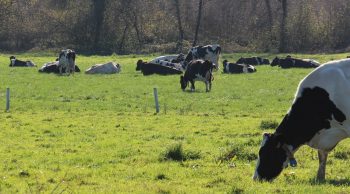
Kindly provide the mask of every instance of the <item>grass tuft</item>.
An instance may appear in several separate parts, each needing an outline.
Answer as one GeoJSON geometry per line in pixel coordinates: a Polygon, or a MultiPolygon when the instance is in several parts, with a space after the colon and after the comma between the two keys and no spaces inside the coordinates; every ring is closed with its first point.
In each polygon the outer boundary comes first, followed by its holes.
{"type": "Polygon", "coordinates": [[[201,155],[199,151],[188,151],[186,152],[184,151],[181,143],[177,143],[170,146],[161,154],[160,158],[161,162],[163,160],[184,161],[189,160],[193,160],[200,159],[201,157],[201,155]]]}
{"type": "Polygon", "coordinates": [[[262,120],[260,125],[260,129],[262,130],[273,129],[277,128],[279,123],[277,121],[273,120],[262,120]]]}

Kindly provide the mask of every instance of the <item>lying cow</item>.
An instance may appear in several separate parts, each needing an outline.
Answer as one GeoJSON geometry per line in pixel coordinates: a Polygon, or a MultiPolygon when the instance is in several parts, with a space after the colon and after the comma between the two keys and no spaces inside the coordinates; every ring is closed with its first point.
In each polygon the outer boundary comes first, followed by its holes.
{"type": "Polygon", "coordinates": [[[140,60],[137,62],[136,71],[140,71],[144,74],[142,75],[149,75],[153,74],[166,75],[178,74],[182,74],[182,71],[177,69],[173,67],[156,64],[152,63],[144,62],[141,60],[140,60]]]}
{"type": "Polygon", "coordinates": [[[318,150],[319,166],[317,176],[317,180],[321,181],[325,179],[325,170],[328,153],[342,140],[350,136],[350,103],[349,99],[350,87],[350,78],[349,73],[350,59],[344,59],[342,60],[329,62],[319,67],[304,78],[299,85],[292,106],[276,130],[273,134],[264,134],[260,149],[255,173],[253,178],[256,180],[266,180],[270,181],[277,177],[288,164],[288,161],[293,167],[297,164],[293,154],[303,145],[307,145],[318,150]]]}
{"type": "Polygon", "coordinates": [[[75,51],[74,51],[70,49],[65,49],[60,52],[58,60],[59,61],[58,65],[59,69],[59,73],[61,76],[64,68],[66,74],[69,75],[70,75],[70,73],[74,74],[75,70],[75,61],[76,55],[75,51]]]}
{"type": "Polygon", "coordinates": [[[207,45],[205,46],[197,46],[190,49],[185,59],[185,67],[193,60],[201,59],[204,60],[208,60],[212,62],[215,66],[215,69],[219,69],[219,63],[218,65],[219,57],[221,52],[221,48],[220,45],[207,45]]]}
{"type": "Polygon", "coordinates": [[[94,65],[85,71],[86,74],[110,74],[119,73],[121,70],[121,68],[119,64],[112,62],[108,62],[110,63],[102,64],[98,64],[94,65]]]}
{"type": "Polygon", "coordinates": [[[181,88],[184,92],[190,81],[191,85],[191,91],[193,92],[195,89],[195,84],[194,86],[195,81],[201,81],[205,82],[206,86],[206,92],[209,92],[211,89],[213,78],[212,71],[215,67],[212,62],[211,62],[207,60],[206,61],[200,60],[195,60],[189,63],[185,73],[184,76],[181,76],[180,79],[181,88]]]}
{"type": "Polygon", "coordinates": [[[150,61],[150,63],[159,64],[161,63],[159,62],[166,61],[174,63],[179,63],[184,61],[185,59],[185,58],[184,54],[180,53],[179,55],[175,55],[161,56],[154,59],[150,61]]]}
{"type": "Polygon", "coordinates": [[[234,63],[230,63],[226,60],[224,60],[223,63],[223,72],[226,73],[252,73],[257,71],[253,65],[241,64],[234,63]]]}
{"type": "MultiPolygon", "coordinates": [[[[58,74],[60,73],[59,70],[58,63],[60,62],[56,61],[54,62],[50,62],[43,65],[38,71],[41,73],[54,73],[58,74]]],[[[80,68],[76,65],[75,66],[75,72],[80,72],[80,68]]],[[[64,67],[62,70],[65,71],[64,67]]]]}
{"type": "Polygon", "coordinates": [[[241,64],[255,65],[269,65],[270,63],[271,62],[267,59],[264,59],[260,57],[255,57],[257,56],[253,57],[245,58],[241,57],[236,63],[241,64]]]}
{"type": "Polygon", "coordinates": [[[11,56],[10,59],[10,63],[9,67],[36,67],[36,65],[31,61],[25,61],[17,60],[15,56],[11,56]]]}
{"type": "Polygon", "coordinates": [[[285,57],[284,59],[276,57],[273,61],[272,60],[271,66],[279,66],[282,68],[290,68],[294,67],[301,68],[315,68],[320,66],[320,63],[314,60],[310,59],[296,59],[289,56],[285,57]]]}

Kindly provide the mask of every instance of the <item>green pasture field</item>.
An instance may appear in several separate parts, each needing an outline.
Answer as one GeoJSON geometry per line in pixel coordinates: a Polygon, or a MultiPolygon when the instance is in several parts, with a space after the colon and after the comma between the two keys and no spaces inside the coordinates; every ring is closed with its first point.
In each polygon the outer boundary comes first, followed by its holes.
{"type": "MultiPolygon", "coordinates": [[[[83,71],[94,64],[114,61],[122,65],[122,73],[113,75],[87,75],[82,72],[69,76],[59,76],[52,74],[39,74],[37,68],[8,68],[10,54],[0,54],[0,193],[350,193],[350,144],[348,140],[341,142],[329,156],[325,182],[315,182],[318,165],[317,151],[305,146],[297,152],[298,168],[288,168],[272,183],[256,182],[252,180],[259,147],[263,132],[272,132],[289,108],[300,80],[313,69],[283,69],[267,66],[257,66],[257,73],[241,75],[227,75],[219,71],[214,73],[213,87],[210,93],[205,93],[205,84],[196,82],[196,92],[181,92],[179,80],[179,75],[169,76],[145,76],[135,71],[136,61],[140,59],[149,60],[158,55],[96,56],[83,56],[78,54],[76,63],[83,71]],[[153,87],[158,87],[160,106],[160,113],[155,115],[153,87]],[[8,86],[11,91],[11,107],[9,112],[5,112],[5,91],[8,86]]],[[[18,59],[34,61],[40,67],[47,62],[55,60],[56,56],[52,53],[24,53],[16,55],[18,59]]],[[[345,58],[347,53],[309,55],[291,54],[295,57],[315,59],[323,63],[333,59],[345,58]]],[[[242,56],[259,55],[273,60],[274,54],[238,53],[234,54],[223,54],[220,59],[220,67],[223,60],[235,61],[242,56]]]]}

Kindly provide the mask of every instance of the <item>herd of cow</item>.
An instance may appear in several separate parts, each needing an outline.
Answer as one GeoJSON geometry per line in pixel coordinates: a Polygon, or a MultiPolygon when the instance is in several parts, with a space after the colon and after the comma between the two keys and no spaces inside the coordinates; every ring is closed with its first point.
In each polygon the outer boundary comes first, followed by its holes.
{"type": "MultiPolygon", "coordinates": [[[[191,91],[195,90],[194,81],[203,81],[206,85],[206,92],[210,91],[213,79],[213,71],[217,71],[219,67],[218,61],[221,53],[221,49],[220,45],[207,45],[205,46],[197,46],[190,49],[187,55],[182,54],[157,57],[149,62],[145,62],[139,59],[136,65],[136,71],[141,71],[143,75],[157,74],[162,75],[185,74],[179,78],[180,80],[181,87],[184,91],[191,82],[191,91]]],[[[285,58],[281,58],[276,57],[270,65],[270,60],[259,57],[240,58],[236,63],[232,63],[225,60],[223,62],[223,73],[237,74],[238,73],[251,73],[256,72],[255,66],[260,65],[264,65],[279,66],[283,68],[301,67],[306,68],[314,68],[320,65],[317,61],[309,59],[296,59],[289,56],[285,58]]],[[[75,63],[76,53],[70,49],[66,49],[61,51],[56,61],[47,63],[39,69],[39,72],[46,73],[56,73],[62,75],[63,72],[67,75],[82,71],[75,63]]],[[[84,72],[88,74],[108,74],[119,73],[121,70],[121,65],[111,62],[104,64],[95,64],[84,72]]],[[[31,61],[23,61],[17,60],[13,55],[9,58],[11,59],[10,67],[32,67],[37,66],[31,61]]]]}
{"type": "MultiPolygon", "coordinates": [[[[236,63],[230,63],[226,60],[223,61],[223,73],[249,73],[256,72],[255,65],[264,65],[279,66],[282,68],[301,67],[308,68],[317,68],[304,78],[299,84],[295,98],[291,107],[274,133],[264,133],[261,145],[258,155],[258,159],[254,175],[254,180],[265,180],[270,181],[276,178],[289,163],[293,167],[297,165],[294,153],[303,145],[307,145],[318,150],[319,164],[318,172],[316,178],[321,181],[325,179],[325,170],[328,153],[343,139],[350,137],[350,103],[349,99],[350,93],[350,58],[329,62],[321,66],[317,61],[309,59],[295,59],[288,55],[286,58],[281,59],[276,57],[270,65],[269,60],[258,57],[244,58],[239,59],[236,63]]],[[[136,70],[140,70],[144,75],[157,74],[165,75],[172,74],[185,74],[180,77],[181,88],[184,90],[191,82],[191,91],[195,90],[194,81],[199,80],[205,82],[206,86],[206,92],[210,91],[214,78],[212,72],[219,69],[218,62],[221,49],[219,45],[209,45],[201,47],[193,47],[186,56],[182,54],[178,55],[159,57],[149,62],[138,61],[136,70]]],[[[75,52],[69,49],[61,52],[56,62],[46,63],[38,72],[52,72],[61,74],[64,72],[68,74],[80,71],[75,64],[75,52]]],[[[101,65],[95,65],[88,69],[85,73],[108,73],[112,72],[116,73],[120,71],[120,65],[113,63],[109,63],[101,65]]],[[[18,61],[14,56],[10,56],[11,67],[20,66],[36,66],[32,61],[18,61]]]]}

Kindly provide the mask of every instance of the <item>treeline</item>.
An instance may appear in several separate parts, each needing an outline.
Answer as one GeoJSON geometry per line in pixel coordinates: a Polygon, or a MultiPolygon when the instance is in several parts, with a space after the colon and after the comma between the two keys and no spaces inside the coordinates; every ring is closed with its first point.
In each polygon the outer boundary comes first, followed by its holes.
{"type": "Polygon", "coordinates": [[[279,52],[309,52],[350,51],[350,0],[228,0],[0,0],[0,51],[7,51],[50,50],[51,49],[72,48],[80,52],[99,54],[106,54],[115,53],[119,54],[161,52],[171,53],[185,51],[192,45],[201,45],[216,43],[221,45],[225,52],[244,51],[279,52]]]}

